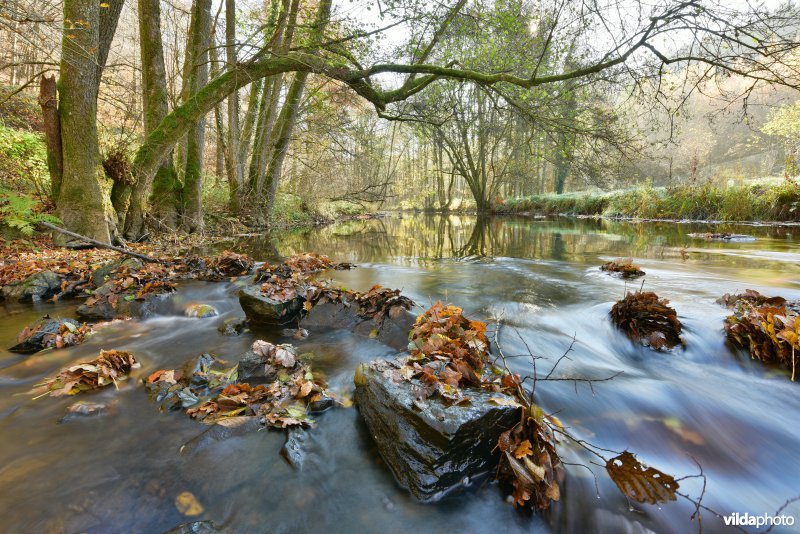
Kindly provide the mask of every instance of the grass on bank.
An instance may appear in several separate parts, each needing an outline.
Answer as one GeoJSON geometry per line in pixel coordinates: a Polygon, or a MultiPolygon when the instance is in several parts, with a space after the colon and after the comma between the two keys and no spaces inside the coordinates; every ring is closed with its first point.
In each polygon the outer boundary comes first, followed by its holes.
{"type": "Polygon", "coordinates": [[[777,185],[758,184],[754,185],[718,186],[708,183],[696,185],[683,185],[661,189],[646,186],[628,191],[604,193],[568,193],[560,195],[548,194],[509,199],[495,208],[498,213],[521,213],[586,215],[651,219],[679,219],[737,221],[800,221],[800,184],[787,180],[777,185]]]}

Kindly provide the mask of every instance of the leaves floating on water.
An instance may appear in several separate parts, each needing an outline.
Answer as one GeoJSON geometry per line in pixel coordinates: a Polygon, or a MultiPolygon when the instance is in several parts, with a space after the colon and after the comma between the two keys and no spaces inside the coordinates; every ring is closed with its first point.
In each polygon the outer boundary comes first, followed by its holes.
{"type": "Polygon", "coordinates": [[[626,258],[624,259],[617,259],[604,264],[600,268],[601,270],[618,275],[623,278],[634,278],[646,275],[639,265],[634,264],[632,258],[626,258]]]}
{"type": "Polygon", "coordinates": [[[132,369],[139,366],[132,354],[125,351],[110,350],[112,351],[101,351],[100,356],[90,362],[77,364],[63,371],[43,385],[44,393],[51,396],[72,395],[85,391],[101,388],[126,378],[132,369]]]}
{"type": "Polygon", "coordinates": [[[682,343],[681,334],[682,326],[677,317],[676,311],[668,305],[669,301],[665,299],[661,299],[653,292],[630,292],[612,307],[610,314],[613,322],[633,340],[650,346],[656,350],[673,347],[682,343]]]}
{"type": "Polygon", "coordinates": [[[640,503],[658,504],[676,500],[676,492],[679,488],[679,484],[673,477],[654,468],[645,466],[629,451],[624,451],[623,453],[607,461],[606,468],[609,475],[625,496],[640,503]]]}

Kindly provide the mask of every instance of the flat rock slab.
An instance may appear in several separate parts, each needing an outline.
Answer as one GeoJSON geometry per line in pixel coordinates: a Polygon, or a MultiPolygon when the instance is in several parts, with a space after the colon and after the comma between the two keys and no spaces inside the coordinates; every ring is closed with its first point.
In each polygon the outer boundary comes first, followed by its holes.
{"type": "Polygon", "coordinates": [[[493,451],[502,432],[511,428],[520,418],[519,407],[501,406],[488,402],[501,394],[470,388],[463,391],[471,402],[448,406],[438,397],[416,402],[413,382],[394,382],[390,376],[396,366],[392,362],[379,360],[360,366],[354,399],[384,460],[401,486],[410,491],[413,496],[422,502],[434,502],[453,490],[468,484],[470,480],[493,471],[497,465],[499,454],[493,451]]]}

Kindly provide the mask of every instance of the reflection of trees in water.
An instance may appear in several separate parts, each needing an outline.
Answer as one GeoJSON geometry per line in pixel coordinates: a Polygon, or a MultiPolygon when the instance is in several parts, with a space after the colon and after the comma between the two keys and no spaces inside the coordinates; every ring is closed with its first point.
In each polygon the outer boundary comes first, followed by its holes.
{"type": "MultiPolygon", "coordinates": [[[[665,224],[566,218],[539,220],[527,218],[425,214],[415,215],[404,214],[373,220],[344,222],[303,232],[291,232],[275,238],[250,238],[242,249],[250,252],[259,260],[308,251],[324,253],[340,261],[382,262],[389,258],[433,259],[472,256],[498,256],[563,261],[598,261],[592,256],[606,256],[650,258],[680,257],[680,249],[686,246],[712,249],[731,246],[725,243],[697,241],[688,237],[688,233],[706,231],[714,227],[693,225],[665,224]]],[[[778,232],[774,229],[731,227],[728,231],[786,239],[786,233],[792,231],[785,228],[778,232]]]]}

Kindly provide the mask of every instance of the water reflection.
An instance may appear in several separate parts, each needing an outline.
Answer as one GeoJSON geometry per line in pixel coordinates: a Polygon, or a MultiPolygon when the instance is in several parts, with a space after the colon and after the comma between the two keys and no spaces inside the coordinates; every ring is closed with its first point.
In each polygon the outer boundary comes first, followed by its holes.
{"type": "MultiPolygon", "coordinates": [[[[556,412],[574,433],[603,447],[635,450],[641,459],[678,476],[696,472],[696,457],[709,479],[705,503],[722,512],[772,513],[787,498],[797,494],[800,400],[797,387],[782,372],[762,366],[726,343],[720,327],[726,311],[713,302],[721,293],[748,288],[800,299],[798,229],[730,226],[714,230],[753,234],[759,239],[745,244],[691,240],[687,233],[707,231],[708,226],[655,224],[569,219],[477,218],[454,216],[407,216],[345,223],[271,238],[252,238],[223,246],[247,251],[262,261],[311,249],[360,266],[334,275],[342,285],[362,290],[376,284],[398,287],[421,304],[444,297],[481,319],[505,318],[500,338],[516,372],[532,372],[523,339],[547,370],[576,336],[575,351],[558,366],[560,375],[601,378],[622,370],[621,377],[593,388],[569,382],[542,382],[536,389],[547,412],[556,412]],[[684,324],[687,349],[659,355],[635,345],[615,331],[606,317],[612,303],[622,295],[627,285],[598,271],[602,260],[632,255],[648,273],[644,285],[671,300],[684,324]]],[[[514,512],[494,485],[481,485],[467,495],[427,507],[415,503],[395,483],[382,464],[355,409],[342,409],[322,415],[309,443],[309,463],[300,471],[292,470],[279,456],[284,433],[265,431],[224,440],[180,414],[159,414],[134,379],[88,398],[114,404],[112,414],[58,424],[72,398],[31,400],[26,392],[42,378],[73,362],[92,358],[100,348],[132,350],[144,363],[136,379],[205,351],[233,360],[259,335],[275,341],[296,343],[315,355],[315,367],[326,374],[332,388],[345,395],[351,387],[354,366],[392,352],[377,342],[336,332],[314,332],[301,343],[270,331],[225,338],[216,331],[221,322],[241,314],[233,284],[182,283],[174,306],[148,321],[123,323],[102,331],[82,346],[22,358],[0,349],[0,514],[4,532],[159,532],[191,519],[180,515],[173,502],[180,491],[192,491],[206,510],[199,518],[212,520],[232,532],[401,532],[416,531],[525,532],[551,529],[564,532],[688,532],[697,527],[689,518],[694,510],[686,501],[628,512],[628,503],[599,471],[599,499],[594,479],[585,468],[570,468],[561,503],[547,516],[530,518],[514,512]],[[181,317],[181,306],[193,302],[211,302],[222,315],[204,321],[181,317]]],[[[0,347],[10,346],[21,327],[46,311],[71,315],[74,302],[55,307],[0,307],[0,347]]],[[[573,462],[591,465],[582,450],[566,448],[565,455],[573,462]]],[[[704,532],[726,531],[723,525],[706,515],[704,532]]],[[[681,487],[695,496],[702,489],[699,480],[686,480],[681,487]]],[[[786,510],[800,519],[800,508],[786,510]]]]}

